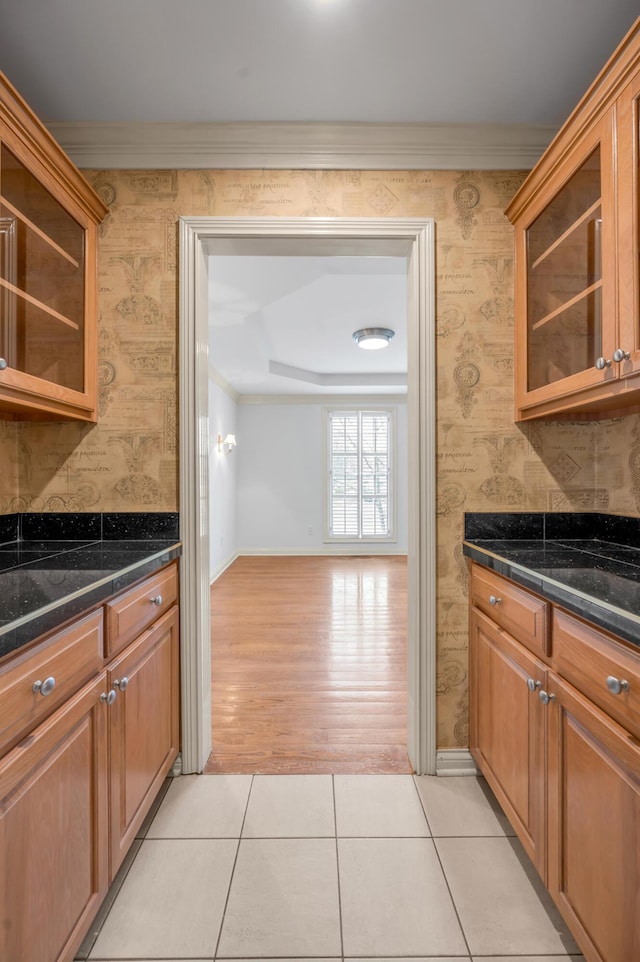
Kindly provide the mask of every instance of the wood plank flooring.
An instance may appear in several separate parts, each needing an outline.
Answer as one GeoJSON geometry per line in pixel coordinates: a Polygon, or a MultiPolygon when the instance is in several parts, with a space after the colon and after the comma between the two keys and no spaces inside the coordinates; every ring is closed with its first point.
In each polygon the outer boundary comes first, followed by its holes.
{"type": "Polygon", "coordinates": [[[412,771],[407,755],[407,558],[402,556],[350,557],[245,557],[237,559],[211,587],[211,601],[213,750],[205,772],[302,773],[395,773],[412,771]]]}

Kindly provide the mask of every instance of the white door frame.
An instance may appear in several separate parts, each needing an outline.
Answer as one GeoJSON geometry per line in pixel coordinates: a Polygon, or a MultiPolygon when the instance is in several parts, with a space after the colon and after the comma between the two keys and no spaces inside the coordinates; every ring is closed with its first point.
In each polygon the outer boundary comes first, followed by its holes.
{"type": "Polygon", "coordinates": [[[208,255],[217,253],[250,254],[260,253],[407,256],[407,284],[408,406],[408,755],[418,775],[436,773],[436,720],[435,451],[435,325],[434,222],[430,219],[396,218],[230,218],[204,217],[180,217],[179,333],[180,523],[183,552],[181,564],[181,646],[182,772],[201,772],[211,751],[211,661],[209,601],[208,430],[208,255]]]}

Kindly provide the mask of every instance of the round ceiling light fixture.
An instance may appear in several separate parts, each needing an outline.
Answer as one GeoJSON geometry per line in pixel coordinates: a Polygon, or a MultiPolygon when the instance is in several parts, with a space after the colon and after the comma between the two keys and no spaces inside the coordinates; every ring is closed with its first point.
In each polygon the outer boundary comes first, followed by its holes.
{"type": "Polygon", "coordinates": [[[363,328],[354,332],[352,336],[358,346],[363,349],[370,350],[375,350],[387,347],[395,332],[391,329],[385,328],[363,328]]]}

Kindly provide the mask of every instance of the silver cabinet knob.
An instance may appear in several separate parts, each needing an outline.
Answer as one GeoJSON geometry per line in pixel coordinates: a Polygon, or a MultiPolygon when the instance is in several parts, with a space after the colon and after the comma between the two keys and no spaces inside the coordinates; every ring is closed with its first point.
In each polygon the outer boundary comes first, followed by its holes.
{"type": "Polygon", "coordinates": [[[0,370],[3,370],[7,368],[7,362],[5,358],[0,357],[0,370]]]}
{"type": "Polygon", "coordinates": [[[153,604],[159,607],[161,606],[163,602],[163,598],[161,594],[158,595],[150,599],[152,604],[153,604]]]}
{"type": "Polygon", "coordinates": [[[502,599],[494,595],[490,595],[489,600],[490,605],[494,606],[499,605],[502,603],[502,599]]]}
{"type": "Polygon", "coordinates": [[[112,688],[108,693],[104,692],[100,694],[100,701],[108,705],[112,705],[115,701],[117,696],[117,692],[112,688]]]}
{"type": "Polygon", "coordinates": [[[606,680],[606,686],[611,693],[617,695],[624,691],[628,691],[631,689],[628,681],[624,679],[620,680],[614,676],[608,676],[606,680]]]}
{"type": "Polygon", "coordinates": [[[124,692],[128,686],[129,680],[127,676],[124,676],[121,680],[115,679],[113,683],[115,688],[118,688],[122,692],[124,692]]]}
{"type": "Polygon", "coordinates": [[[543,685],[541,681],[537,681],[532,678],[527,678],[527,686],[530,692],[534,692],[543,685]]]}
{"type": "Polygon", "coordinates": [[[603,357],[599,357],[595,363],[595,368],[600,371],[606,368],[611,367],[611,360],[603,357]]]}
{"type": "Polygon", "coordinates": [[[56,684],[55,678],[53,676],[49,676],[43,681],[38,680],[33,684],[32,689],[34,693],[38,693],[44,697],[45,697],[51,694],[55,688],[56,684]]]}
{"type": "Polygon", "coordinates": [[[620,363],[624,360],[630,360],[630,352],[624,350],[619,348],[614,351],[613,355],[613,359],[616,363],[620,363]]]}
{"type": "Polygon", "coordinates": [[[554,694],[550,694],[543,690],[539,690],[539,696],[540,700],[545,704],[549,704],[550,702],[554,701],[556,696],[554,694]]]}

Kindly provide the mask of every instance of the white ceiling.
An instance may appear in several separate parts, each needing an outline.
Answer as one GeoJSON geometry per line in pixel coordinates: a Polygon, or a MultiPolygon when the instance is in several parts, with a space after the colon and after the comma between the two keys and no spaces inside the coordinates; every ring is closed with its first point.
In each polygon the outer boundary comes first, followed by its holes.
{"type": "Polygon", "coordinates": [[[406,261],[404,257],[369,257],[211,256],[209,267],[210,364],[239,395],[299,395],[406,394],[407,347],[406,342],[406,261]],[[388,347],[378,351],[360,350],[351,336],[360,327],[389,327],[396,332],[388,347]]]}
{"type": "Polygon", "coordinates": [[[640,12],[637,0],[102,0],[0,0],[0,68],[44,121],[155,122],[358,122],[511,124],[561,124],[640,12]]]}

